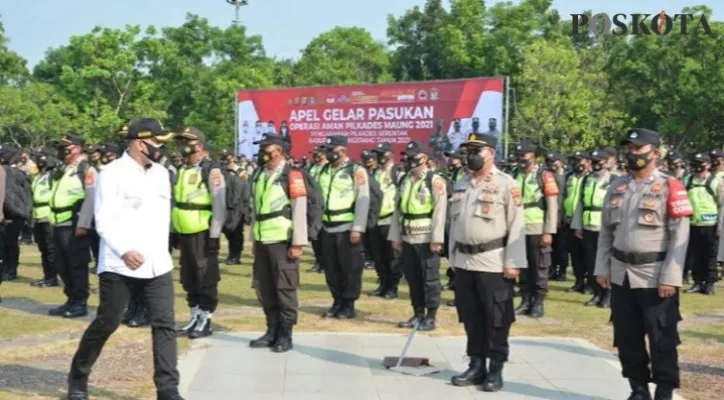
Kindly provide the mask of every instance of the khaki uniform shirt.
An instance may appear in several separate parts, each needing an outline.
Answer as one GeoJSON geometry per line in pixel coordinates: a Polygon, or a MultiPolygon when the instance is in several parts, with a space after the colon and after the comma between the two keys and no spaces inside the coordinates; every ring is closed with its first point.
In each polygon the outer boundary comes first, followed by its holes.
{"type": "MultiPolygon", "coordinates": [[[[689,238],[689,217],[674,218],[667,208],[669,201],[670,183],[660,171],[655,171],[653,175],[646,180],[636,181],[632,175],[623,176],[613,181],[607,192],[602,212],[602,224],[600,232],[594,275],[599,276],[610,276],[612,284],[623,285],[625,277],[628,277],[631,288],[656,288],[662,284],[678,287],[682,285],[683,269],[689,238]],[[638,265],[627,264],[613,257],[614,248],[622,252],[635,254],[655,252],[666,252],[664,261],[638,265]]],[[[678,180],[673,180],[680,188],[675,191],[679,201],[670,207],[675,210],[683,206],[691,208],[685,188],[678,180]]]]}
{"type": "MultiPolygon", "coordinates": [[[[403,234],[400,220],[401,218],[399,206],[395,209],[395,213],[392,219],[388,236],[388,240],[393,241],[403,241],[412,244],[435,243],[443,244],[445,240],[445,228],[447,208],[447,190],[445,180],[436,174],[432,179],[433,212],[430,232],[426,232],[411,234],[407,232],[403,234]]],[[[418,177],[408,173],[405,177],[397,193],[395,203],[399,204],[407,185],[413,185],[420,179],[425,179],[428,170],[424,169],[418,177]]]]}
{"type": "Polygon", "coordinates": [[[451,221],[449,259],[449,264],[457,268],[473,271],[500,273],[507,267],[516,268],[527,268],[524,215],[520,187],[512,177],[494,167],[486,176],[476,180],[469,174],[456,183],[451,201],[451,221]],[[507,244],[501,248],[476,254],[464,254],[456,249],[456,244],[476,245],[490,242],[507,237],[507,244]]]}

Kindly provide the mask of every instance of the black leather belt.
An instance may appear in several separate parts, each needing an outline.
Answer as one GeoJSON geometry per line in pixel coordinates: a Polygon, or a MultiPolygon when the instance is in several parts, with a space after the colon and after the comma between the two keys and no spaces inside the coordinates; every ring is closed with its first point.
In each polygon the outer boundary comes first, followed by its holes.
{"type": "Polygon", "coordinates": [[[351,207],[346,209],[334,210],[324,210],[324,214],[330,216],[334,216],[341,215],[349,213],[354,213],[355,209],[354,205],[351,207]]]}
{"type": "Polygon", "coordinates": [[[603,208],[599,206],[584,206],[583,209],[583,211],[602,211],[603,208]]]}
{"type": "Polygon", "coordinates": [[[613,247],[612,253],[613,257],[622,262],[627,264],[634,265],[641,265],[664,261],[666,257],[667,252],[658,252],[636,253],[629,253],[621,251],[613,247]]]}
{"type": "Polygon", "coordinates": [[[403,213],[402,215],[404,220],[410,220],[427,219],[432,217],[433,213],[431,211],[430,213],[420,214],[413,214],[403,213]]]}
{"type": "Polygon", "coordinates": [[[202,205],[186,203],[177,203],[176,202],[175,207],[182,210],[199,210],[212,211],[212,206],[210,205],[202,205]]]}
{"type": "Polygon", "coordinates": [[[395,212],[391,212],[389,213],[384,215],[380,215],[379,218],[380,219],[385,219],[391,217],[394,213],[395,212]]]}
{"type": "Polygon", "coordinates": [[[498,239],[485,243],[473,245],[460,243],[456,243],[456,249],[460,252],[464,254],[469,254],[473,255],[490,251],[505,247],[507,244],[507,236],[502,238],[498,239]]]}

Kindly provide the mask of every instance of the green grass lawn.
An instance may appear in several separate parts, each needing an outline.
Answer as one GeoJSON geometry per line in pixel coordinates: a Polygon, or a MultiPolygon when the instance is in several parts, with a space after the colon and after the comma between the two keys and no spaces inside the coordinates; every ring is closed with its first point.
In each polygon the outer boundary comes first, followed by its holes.
{"type": "MultiPolygon", "coordinates": [[[[61,288],[39,289],[29,286],[30,281],[42,276],[37,249],[33,246],[22,246],[18,281],[2,283],[0,290],[3,300],[0,309],[0,382],[12,379],[21,381],[6,388],[0,384],[0,399],[58,398],[64,385],[65,375],[78,339],[89,320],[69,320],[47,317],[47,309],[64,301],[61,288]]],[[[683,343],[680,348],[683,377],[683,396],[692,399],[711,399],[724,391],[724,287],[720,287],[718,296],[682,295],[682,311],[685,319],[680,328],[683,343]]],[[[376,285],[375,271],[365,270],[362,297],[357,303],[358,318],[350,321],[326,320],[320,316],[332,303],[323,274],[306,272],[313,262],[310,248],[306,250],[301,268],[300,307],[299,324],[294,331],[407,332],[396,327],[396,323],[409,317],[411,312],[406,282],[402,281],[399,299],[390,301],[366,296],[376,285]]],[[[96,387],[108,390],[99,394],[104,398],[119,399],[154,397],[151,376],[150,336],[147,330],[135,330],[123,327],[111,338],[90,382],[96,387]],[[130,364],[132,374],[122,368],[130,364]]],[[[571,283],[552,282],[545,306],[546,316],[539,320],[520,317],[512,330],[512,335],[582,337],[606,349],[611,349],[612,337],[608,310],[582,307],[588,296],[563,292],[571,283]]],[[[242,266],[222,266],[222,280],[220,284],[220,304],[214,317],[215,329],[219,331],[261,331],[265,329],[263,314],[251,285],[251,253],[246,247],[242,266]]],[[[465,335],[453,308],[443,306],[439,313],[438,328],[432,335],[465,335]]],[[[176,319],[183,322],[188,316],[185,295],[178,283],[178,269],[174,271],[176,278],[176,319]]],[[[178,344],[182,351],[190,344],[183,338],[178,344]]],[[[90,306],[95,307],[98,301],[97,295],[91,295],[90,306]]],[[[452,299],[452,292],[445,291],[442,302],[452,299]]],[[[97,286],[97,277],[91,276],[91,286],[97,286]]]]}

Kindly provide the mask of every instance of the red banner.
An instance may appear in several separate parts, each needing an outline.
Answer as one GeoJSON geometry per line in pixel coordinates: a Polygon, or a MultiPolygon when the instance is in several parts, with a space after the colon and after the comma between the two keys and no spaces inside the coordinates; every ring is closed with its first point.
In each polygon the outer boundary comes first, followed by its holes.
{"type": "Polygon", "coordinates": [[[240,91],[238,95],[238,152],[251,157],[259,150],[252,142],[260,139],[262,134],[273,131],[283,133],[282,124],[286,123],[292,143],[292,155],[297,158],[308,154],[314,146],[324,143],[328,135],[344,135],[348,137],[350,156],[358,160],[361,150],[374,148],[378,142],[392,143],[396,153],[401,151],[410,140],[419,140],[436,148],[435,140],[446,135],[452,149],[456,148],[472,130],[473,118],[479,119],[479,131],[499,136],[502,123],[503,96],[503,78],[479,78],[462,80],[417,82],[370,85],[318,87],[240,91]],[[456,126],[452,121],[458,117],[461,123],[456,126]],[[438,121],[442,121],[442,127],[438,129],[438,121]]]}

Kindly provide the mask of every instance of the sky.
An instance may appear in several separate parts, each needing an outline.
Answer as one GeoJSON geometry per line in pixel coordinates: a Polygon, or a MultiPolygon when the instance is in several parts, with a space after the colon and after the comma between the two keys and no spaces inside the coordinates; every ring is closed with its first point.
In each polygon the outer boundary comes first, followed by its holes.
{"type": "MultiPolygon", "coordinates": [[[[71,36],[88,33],[95,25],[122,28],[126,25],[180,26],[188,12],[207,18],[214,26],[229,26],[234,18],[234,8],[224,0],[123,0],[119,1],[79,0],[0,0],[0,18],[10,39],[9,47],[28,60],[30,69],[41,60],[48,49],[66,44],[71,36]]],[[[378,40],[385,41],[387,15],[399,16],[415,5],[424,5],[424,0],[250,0],[247,6],[241,8],[240,19],[250,34],[261,35],[268,55],[283,58],[298,58],[301,50],[316,36],[337,26],[360,26],[366,28],[378,40]]],[[[597,12],[628,14],[638,12],[654,14],[664,10],[673,15],[686,6],[706,4],[714,10],[714,19],[721,20],[724,4],[717,0],[606,0],[553,0],[553,6],[567,19],[571,13],[580,13],[587,9],[597,12]]]]}

